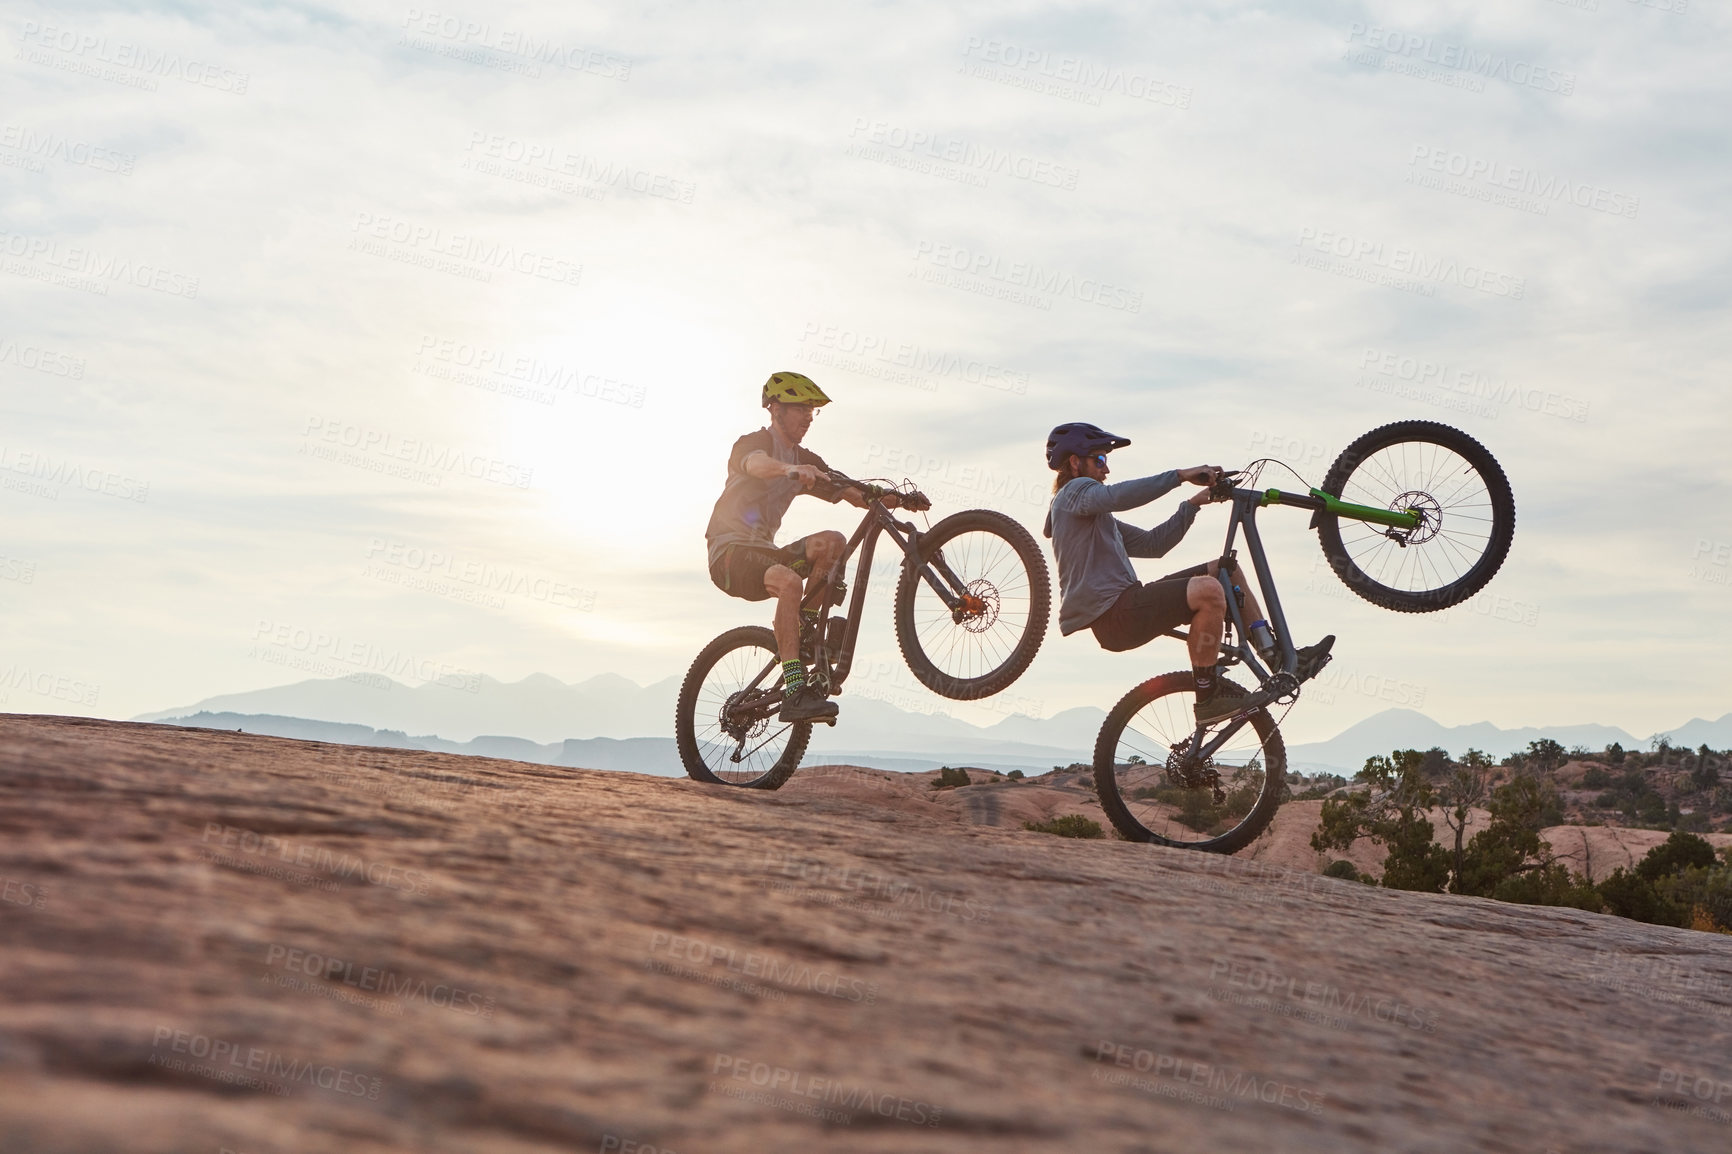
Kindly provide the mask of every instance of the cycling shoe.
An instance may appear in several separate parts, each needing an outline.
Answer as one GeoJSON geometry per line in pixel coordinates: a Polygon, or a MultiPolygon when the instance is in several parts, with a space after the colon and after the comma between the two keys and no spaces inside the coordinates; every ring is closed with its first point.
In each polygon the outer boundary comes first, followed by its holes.
{"type": "Polygon", "coordinates": [[[812,685],[806,685],[783,699],[777,720],[787,723],[820,721],[833,725],[840,708],[812,685]]]}
{"type": "Polygon", "coordinates": [[[1334,635],[1328,635],[1313,645],[1304,647],[1297,651],[1297,659],[1296,676],[1301,683],[1313,679],[1331,659],[1330,651],[1336,639],[1334,635]]]}
{"type": "Polygon", "coordinates": [[[1197,724],[1202,725],[1226,719],[1238,713],[1251,711],[1276,701],[1279,695],[1263,688],[1245,695],[1231,695],[1218,691],[1207,700],[1196,702],[1194,711],[1197,724]]]}

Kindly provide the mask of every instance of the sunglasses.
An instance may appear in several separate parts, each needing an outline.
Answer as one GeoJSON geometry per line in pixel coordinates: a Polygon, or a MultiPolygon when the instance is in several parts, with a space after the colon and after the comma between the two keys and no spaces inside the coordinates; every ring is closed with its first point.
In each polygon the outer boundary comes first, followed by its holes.
{"type": "Polygon", "coordinates": [[[1089,458],[1095,464],[1103,468],[1107,466],[1107,458],[1105,454],[1097,454],[1089,458]]]}

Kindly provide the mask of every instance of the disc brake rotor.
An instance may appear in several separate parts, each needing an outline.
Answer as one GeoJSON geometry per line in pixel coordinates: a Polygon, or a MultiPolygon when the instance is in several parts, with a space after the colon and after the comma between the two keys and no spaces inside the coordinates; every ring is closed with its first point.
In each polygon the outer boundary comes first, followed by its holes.
{"type": "Polygon", "coordinates": [[[955,620],[971,633],[982,633],[990,629],[996,622],[1000,608],[1000,596],[996,586],[986,579],[977,579],[969,583],[962,599],[962,604],[955,620]]]}
{"type": "Polygon", "coordinates": [[[1422,544],[1434,538],[1441,529],[1442,515],[1442,506],[1430,493],[1422,491],[1408,491],[1398,496],[1389,506],[1394,511],[1417,513],[1420,517],[1420,524],[1412,530],[1406,531],[1398,539],[1407,544],[1422,544]]]}

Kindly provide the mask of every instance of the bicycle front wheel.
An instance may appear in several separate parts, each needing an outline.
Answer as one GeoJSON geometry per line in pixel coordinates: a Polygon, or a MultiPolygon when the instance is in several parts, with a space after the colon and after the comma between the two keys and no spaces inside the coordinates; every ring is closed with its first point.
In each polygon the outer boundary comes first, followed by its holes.
{"type": "MultiPolygon", "coordinates": [[[[1185,756],[1194,737],[1195,686],[1191,672],[1174,672],[1150,679],[1130,691],[1107,716],[1096,742],[1094,768],[1098,796],[1108,818],[1125,840],[1225,854],[1235,853],[1256,838],[1272,820],[1284,790],[1285,750],[1277,725],[1262,708],[1220,749],[1200,763],[1185,756]]],[[[1217,693],[1235,697],[1246,696],[1244,688],[1219,678],[1217,693]]]]}
{"type": "Polygon", "coordinates": [[[783,696],[781,674],[774,635],[767,627],[743,626],[723,633],[698,654],[682,684],[676,706],[676,744],[689,777],[701,782],[771,790],[779,788],[798,766],[810,738],[811,722],[783,723],[776,720],[783,696]]]}
{"type": "Polygon", "coordinates": [[[1423,522],[1416,530],[1397,530],[1328,514],[1317,515],[1321,545],[1335,573],[1359,596],[1381,607],[1403,612],[1430,612],[1456,605],[1480,591],[1499,570],[1511,547],[1515,518],[1513,495],[1504,472],[1488,450],[1468,434],[1440,423],[1416,420],[1390,424],[1359,437],[1336,459],[1320,488],[1348,502],[1397,510],[1418,510],[1423,522]]]}
{"type": "Polygon", "coordinates": [[[1049,620],[1051,595],[1046,563],[1037,543],[1022,525],[1005,514],[989,510],[970,510],[946,517],[920,538],[920,567],[905,560],[896,593],[895,624],[899,646],[912,673],[927,688],[952,699],[969,700],[990,696],[1008,687],[1024,672],[1040,648],[1049,620]],[[964,606],[954,610],[946,604],[923,576],[928,569],[945,588],[964,595],[964,606]]]}

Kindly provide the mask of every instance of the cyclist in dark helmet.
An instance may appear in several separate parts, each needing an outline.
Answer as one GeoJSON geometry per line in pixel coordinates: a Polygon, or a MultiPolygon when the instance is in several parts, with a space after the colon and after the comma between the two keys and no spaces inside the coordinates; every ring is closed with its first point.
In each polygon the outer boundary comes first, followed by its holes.
{"type": "Polygon", "coordinates": [[[846,550],[846,537],[835,531],[819,532],[778,548],[773,539],[790,504],[804,491],[832,503],[842,500],[864,509],[875,496],[894,509],[899,503],[896,493],[865,493],[853,486],[843,487],[831,480],[824,460],[801,444],[818,409],[831,401],[815,383],[803,374],[775,372],[761,389],[761,403],[770,413],[769,426],[737,439],[729,455],[726,482],[706,529],[709,572],[715,585],[729,595],[751,601],[777,600],[773,625],[784,678],[784,699],[778,720],[789,722],[834,719],[839,708],[807,680],[800,652],[801,601],[818,586],[837,557],[846,550]]]}
{"type": "MultiPolygon", "coordinates": [[[[1131,650],[1174,628],[1187,624],[1197,701],[1194,713],[1201,724],[1275,700],[1262,689],[1245,698],[1217,696],[1217,663],[1227,612],[1226,594],[1209,563],[1172,573],[1146,585],[1138,580],[1129,557],[1163,557],[1186,535],[1199,507],[1212,502],[1211,487],[1221,478],[1222,467],[1207,464],[1108,485],[1107,454],[1132,442],[1091,424],[1074,421],[1052,429],[1046,448],[1048,466],[1058,473],[1044,533],[1053,541],[1061,595],[1060,628],[1064,636],[1090,628],[1101,646],[1110,651],[1131,650]],[[1183,482],[1204,486],[1160,525],[1146,531],[1116,519],[1111,514],[1147,505],[1183,482]]],[[[1253,593],[1236,566],[1230,576],[1241,597],[1253,644],[1266,659],[1275,653],[1275,641],[1253,593]]],[[[1299,651],[1301,676],[1334,643],[1331,637],[1299,651]]]]}

